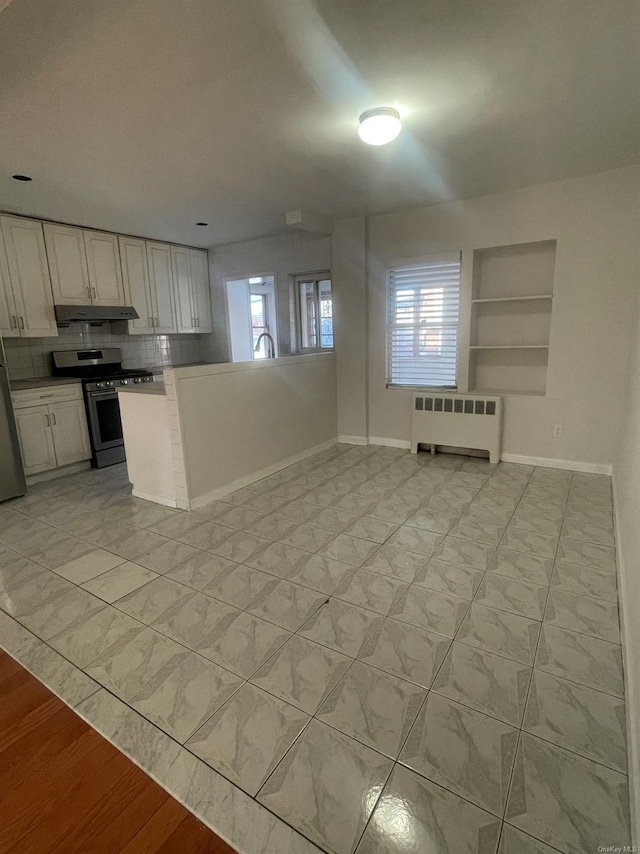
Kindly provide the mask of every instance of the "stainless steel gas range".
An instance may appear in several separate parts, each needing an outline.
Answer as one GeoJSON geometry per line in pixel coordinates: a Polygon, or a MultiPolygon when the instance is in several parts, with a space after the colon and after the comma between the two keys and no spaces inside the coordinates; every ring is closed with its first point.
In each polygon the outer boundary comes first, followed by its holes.
{"type": "Polygon", "coordinates": [[[126,459],[118,398],[118,388],[135,384],[153,382],[155,378],[151,372],[143,369],[123,369],[121,350],[117,348],[104,348],[51,352],[53,375],[77,377],[82,380],[92,451],[92,466],[100,468],[120,463],[126,459]]]}

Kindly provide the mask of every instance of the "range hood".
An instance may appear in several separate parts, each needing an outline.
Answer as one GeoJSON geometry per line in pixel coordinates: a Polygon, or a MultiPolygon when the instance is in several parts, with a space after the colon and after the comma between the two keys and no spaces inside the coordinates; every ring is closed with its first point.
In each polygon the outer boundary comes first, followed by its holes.
{"type": "Polygon", "coordinates": [[[131,320],[139,318],[137,311],[131,306],[108,306],[86,305],[54,305],[57,325],[67,325],[72,322],[81,322],[96,323],[131,320]]]}

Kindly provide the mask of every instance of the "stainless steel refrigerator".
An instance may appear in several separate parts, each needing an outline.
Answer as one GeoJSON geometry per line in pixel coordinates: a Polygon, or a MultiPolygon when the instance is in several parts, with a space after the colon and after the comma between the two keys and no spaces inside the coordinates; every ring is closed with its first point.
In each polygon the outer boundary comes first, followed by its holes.
{"type": "Polygon", "coordinates": [[[4,349],[0,339],[0,502],[26,494],[26,486],[10,392],[4,349]]]}

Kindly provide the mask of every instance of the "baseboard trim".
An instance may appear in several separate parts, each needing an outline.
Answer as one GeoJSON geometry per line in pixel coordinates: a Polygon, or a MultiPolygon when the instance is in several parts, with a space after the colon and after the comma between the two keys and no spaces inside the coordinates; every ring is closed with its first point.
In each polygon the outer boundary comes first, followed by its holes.
{"type": "Polygon", "coordinates": [[[410,449],[411,445],[410,441],[384,437],[369,437],[368,444],[401,449],[408,450],[410,449]]]}
{"type": "Polygon", "coordinates": [[[634,650],[632,641],[628,634],[627,627],[638,617],[631,612],[633,606],[626,600],[626,586],[624,582],[626,577],[626,565],[620,536],[619,515],[619,502],[614,472],[612,476],[615,545],[617,552],[617,574],[619,601],[619,613],[622,648],[623,669],[625,680],[625,709],[626,717],[629,794],[632,843],[636,845],[640,842],[640,760],[640,730],[637,713],[640,708],[640,686],[636,686],[631,674],[640,673],[640,660],[634,666],[633,657],[634,650]]]}
{"type": "Polygon", "coordinates": [[[368,445],[368,440],[366,436],[338,435],[338,442],[344,444],[349,444],[353,445],[364,446],[368,445]]]}
{"type": "Polygon", "coordinates": [[[282,460],[276,463],[210,491],[204,494],[188,500],[189,510],[194,510],[221,498],[230,493],[240,489],[305,459],[323,451],[337,444],[339,440],[337,436],[331,439],[282,460]]]}
{"type": "Polygon", "coordinates": [[[177,500],[158,496],[133,488],[132,491],[132,496],[172,508],[177,508],[178,506],[177,500]]]}
{"type": "Polygon", "coordinates": [[[502,452],[501,459],[506,462],[552,468],[594,474],[601,474],[611,476],[612,472],[612,465],[608,464],[602,464],[586,463],[568,460],[559,460],[555,459],[503,453],[502,452]]]}
{"type": "Polygon", "coordinates": [[[64,466],[36,474],[30,475],[25,478],[27,486],[38,483],[77,473],[91,468],[91,460],[86,460],[64,466]]]}

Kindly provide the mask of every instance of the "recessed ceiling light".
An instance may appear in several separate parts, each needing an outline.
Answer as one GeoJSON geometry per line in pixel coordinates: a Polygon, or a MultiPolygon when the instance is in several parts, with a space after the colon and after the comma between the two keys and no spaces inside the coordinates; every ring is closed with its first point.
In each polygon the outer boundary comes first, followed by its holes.
{"type": "Polygon", "coordinates": [[[360,115],[358,133],[361,140],[368,144],[376,146],[385,145],[397,137],[401,129],[400,117],[398,111],[392,108],[376,108],[365,111],[360,115]]]}
{"type": "Polygon", "coordinates": [[[196,225],[199,226],[208,226],[208,223],[204,222],[197,222],[196,225]]]}
{"type": "Polygon", "coordinates": [[[28,176],[19,174],[16,174],[12,176],[13,180],[24,182],[28,182],[32,181],[32,178],[28,176]]]}

